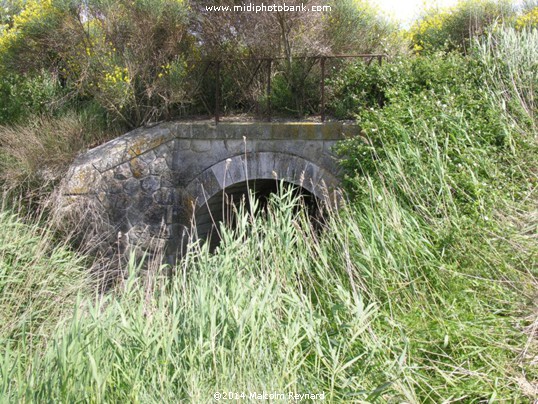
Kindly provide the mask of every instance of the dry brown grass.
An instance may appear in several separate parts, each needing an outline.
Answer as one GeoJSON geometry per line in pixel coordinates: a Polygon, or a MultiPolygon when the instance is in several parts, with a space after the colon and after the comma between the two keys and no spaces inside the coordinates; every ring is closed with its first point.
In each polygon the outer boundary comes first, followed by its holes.
{"type": "Polygon", "coordinates": [[[28,122],[10,126],[0,126],[0,183],[4,191],[4,195],[11,199],[18,199],[19,203],[30,206],[39,205],[46,199],[52,190],[62,177],[77,154],[84,149],[103,142],[108,138],[98,124],[80,114],[72,112],[59,117],[37,116],[30,118],[28,122]]]}
{"type": "Polygon", "coordinates": [[[106,215],[91,200],[77,205],[67,203],[59,198],[62,192],[60,183],[77,154],[97,145],[119,134],[112,129],[107,135],[94,117],[89,118],[83,114],[72,112],[59,117],[35,116],[27,122],[9,126],[0,126],[0,184],[3,192],[2,203],[29,221],[32,218],[46,222],[57,236],[62,240],[69,240],[70,248],[74,248],[81,253],[92,257],[92,262],[86,264],[92,267],[91,275],[109,278],[114,270],[109,262],[112,255],[108,250],[105,255],[96,252],[103,250],[103,245],[115,246],[115,229],[107,222],[106,215]]]}

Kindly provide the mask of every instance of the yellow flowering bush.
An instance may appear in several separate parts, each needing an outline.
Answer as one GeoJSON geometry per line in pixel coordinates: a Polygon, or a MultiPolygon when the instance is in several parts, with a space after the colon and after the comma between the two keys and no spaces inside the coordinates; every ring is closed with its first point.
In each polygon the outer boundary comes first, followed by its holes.
{"type": "Polygon", "coordinates": [[[16,2],[8,1],[12,8],[6,8],[3,28],[0,32],[0,70],[5,74],[41,75],[44,71],[57,76],[61,68],[61,49],[69,46],[71,38],[62,31],[62,27],[69,15],[69,10],[61,0],[23,0],[16,2]]]}
{"type": "Polygon", "coordinates": [[[182,88],[181,76],[185,70],[180,62],[192,49],[193,40],[189,38],[188,25],[188,5],[182,0],[9,0],[20,3],[13,10],[0,15],[0,70],[21,77],[43,74],[48,75],[72,97],[77,97],[84,102],[95,101],[109,112],[108,117],[133,128],[154,119],[161,119],[168,114],[172,104],[181,102],[186,93],[182,88]]]}
{"type": "Polygon", "coordinates": [[[16,40],[29,31],[33,29],[43,28],[51,18],[58,17],[59,13],[53,4],[53,0],[30,0],[25,2],[21,2],[21,11],[13,15],[11,24],[3,24],[3,28],[0,32],[0,54],[8,51],[10,47],[14,45],[16,40]]]}
{"type": "Polygon", "coordinates": [[[470,39],[484,34],[493,23],[507,21],[515,14],[514,8],[510,0],[462,0],[455,6],[443,9],[428,9],[423,17],[414,23],[408,32],[408,38],[415,53],[443,50],[448,51],[457,49],[465,53],[469,45],[470,39]]]}
{"type": "Polygon", "coordinates": [[[131,86],[131,79],[127,68],[118,66],[111,66],[110,71],[104,71],[99,82],[97,84],[97,90],[101,93],[99,98],[105,101],[106,105],[121,114],[125,107],[130,105],[134,97],[133,90],[131,86]]]}
{"type": "Polygon", "coordinates": [[[24,3],[24,9],[18,14],[14,16],[14,22],[13,27],[16,28],[41,20],[54,11],[53,0],[32,0],[24,3]]]}
{"type": "Polygon", "coordinates": [[[79,51],[86,66],[85,70],[87,74],[81,75],[83,92],[90,94],[116,118],[130,126],[138,126],[152,120],[167,118],[172,104],[181,103],[186,95],[182,87],[183,82],[178,79],[182,70],[177,61],[183,60],[182,53],[189,53],[186,19],[186,7],[183,1],[171,0],[162,0],[150,2],[142,0],[120,0],[113,2],[100,4],[88,21],[89,38],[83,41],[84,46],[79,51]]]}
{"type": "Polygon", "coordinates": [[[527,12],[517,18],[515,26],[516,26],[516,29],[533,28],[538,28],[538,5],[527,12]]]}
{"type": "Polygon", "coordinates": [[[413,50],[418,53],[425,49],[430,50],[444,46],[446,39],[446,37],[443,31],[447,24],[447,20],[450,18],[451,12],[448,10],[428,14],[414,23],[408,32],[408,37],[412,45],[413,50]]]}

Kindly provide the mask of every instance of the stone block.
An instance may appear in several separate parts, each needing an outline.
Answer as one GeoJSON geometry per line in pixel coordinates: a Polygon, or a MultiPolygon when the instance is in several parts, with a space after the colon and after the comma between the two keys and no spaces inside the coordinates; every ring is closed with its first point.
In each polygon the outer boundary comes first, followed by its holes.
{"type": "Polygon", "coordinates": [[[275,165],[275,154],[271,153],[263,152],[265,153],[260,153],[256,155],[256,165],[255,178],[266,179],[274,179],[274,174],[273,176],[275,165]]]}
{"type": "Polygon", "coordinates": [[[138,156],[139,161],[147,165],[150,165],[156,158],[156,154],[154,150],[150,150],[150,151],[144,153],[138,156]]]}
{"type": "Polygon", "coordinates": [[[240,155],[230,159],[230,163],[227,164],[226,175],[226,184],[230,185],[246,181],[246,167],[244,158],[240,155]]]}
{"type": "Polygon", "coordinates": [[[142,192],[138,196],[135,203],[134,204],[139,211],[143,213],[150,209],[154,204],[153,195],[142,192]]]}
{"type": "Polygon", "coordinates": [[[212,141],[208,140],[193,139],[192,143],[191,144],[191,150],[198,153],[202,153],[210,151],[211,149],[212,141]]]}
{"type": "Polygon", "coordinates": [[[336,156],[335,147],[337,144],[337,142],[335,141],[324,141],[323,144],[323,152],[326,154],[336,156]]]}
{"type": "Polygon", "coordinates": [[[124,194],[117,194],[119,195],[109,196],[109,198],[114,209],[118,209],[123,210],[128,209],[132,204],[132,202],[133,198],[128,195],[124,194]]]}
{"type": "Polygon", "coordinates": [[[153,194],[153,198],[156,204],[163,205],[169,205],[173,203],[174,199],[174,193],[173,189],[167,188],[160,188],[153,194]]]}
{"type": "Polygon", "coordinates": [[[114,195],[119,194],[124,192],[123,185],[122,181],[116,180],[117,179],[112,179],[108,181],[108,186],[107,191],[110,195],[114,195]]]}
{"type": "Polygon", "coordinates": [[[143,218],[143,216],[140,212],[135,206],[131,205],[124,213],[126,220],[130,227],[134,226],[141,222],[143,218]]]}
{"type": "Polygon", "coordinates": [[[160,205],[152,204],[145,210],[143,215],[145,223],[152,225],[160,225],[161,223],[166,221],[167,215],[167,207],[160,205]]]}
{"type": "Polygon", "coordinates": [[[192,137],[192,124],[187,122],[173,122],[171,127],[171,131],[172,131],[175,139],[190,138],[192,137]]]}
{"type": "Polygon", "coordinates": [[[174,150],[182,151],[191,149],[191,139],[176,139],[174,143],[174,150]]]}
{"type": "Polygon", "coordinates": [[[253,147],[255,146],[255,142],[251,141],[246,141],[235,139],[225,139],[224,142],[226,149],[228,153],[228,157],[232,157],[238,155],[244,154],[246,150],[247,154],[248,153],[253,151],[253,147]]]}
{"type": "Polygon", "coordinates": [[[118,179],[119,180],[125,180],[132,177],[133,176],[130,167],[128,163],[123,163],[115,168],[113,172],[114,172],[114,178],[118,179]]]}
{"type": "Polygon", "coordinates": [[[150,175],[150,176],[143,178],[140,182],[142,190],[148,193],[152,193],[156,191],[160,188],[160,179],[158,176],[150,175]]]}
{"type": "Polygon", "coordinates": [[[207,170],[197,177],[197,179],[190,186],[189,192],[190,194],[196,202],[196,206],[202,206],[205,202],[208,199],[216,193],[222,190],[222,188],[219,182],[216,178],[212,170],[207,170]]]}
{"type": "Polygon", "coordinates": [[[178,185],[178,177],[174,175],[171,171],[164,171],[164,172],[160,174],[161,187],[174,187],[178,185]]]}
{"type": "Polygon", "coordinates": [[[95,186],[100,180],[101,175],[98,171],[94,169],[92,165],[75,166],[70,169],[67,175],[67,179],[64,183],[64,194],[76,195],[79,194],[90,194],[95,192],[95,186]]]}
{"type": "Polygon", "coordinates": [[[217,126],[213,123],[198,122],[190,124],[191,128],[190,137],[193,139],[215,139],[217,136],[217,126]]]}
{"type": "Polygon", "coordinates": [[[129,165],[132,173],[132,176],[136,178],[141,178],[146,176],[150,173],[149,169],[148,164],[144,162],[137,157],[134,158],[133,158],[129,161],[129,165]]]}
{"type": "Polygon", "coordinates": [[[140,190],[140,181],[134,178],[130,178],[123,182],[123,188],[126,193],[132,196],[136,195],[140,190]]]}
{"type": "Polygon", "coordinates": [[[160,175],[167,170],[168,170],[168,165],[167,165],[165,157],[157,157],[149,166],[149,171],[151,175],[160,175]]]}

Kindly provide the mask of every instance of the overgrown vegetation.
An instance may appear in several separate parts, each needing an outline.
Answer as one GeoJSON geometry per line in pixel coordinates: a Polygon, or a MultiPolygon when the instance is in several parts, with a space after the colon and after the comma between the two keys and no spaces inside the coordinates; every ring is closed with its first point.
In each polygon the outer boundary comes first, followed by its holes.
{"type": "MultiPolygon", "coordinates": [[[[287,194],[274,199],[266,218],[241,215],[239,226],[234,232],[222,227],[222,244],[213,256],[206,247],[193,246],[170,280],[156,267],[142,274],[133,261],[129,267],[130,275],[114,292],[101,297],[83,293],[77,302],[66,301],[47,308],[45,319],[58,321],[56,332],[49,336],[44,347],[34,352],[23,341],[39,339],[30,333],[15,338],[2,334],[2,394],[9,400],[40,401],[44,400],[73,401],[84,391],[88,400],[137,401],[145,402],[210,401],[215,391],[323,391],[330,402],[388,400],[415,402],[436,401],[456,397],[470,401],[496,398],[523,399],[525,391],[518,386],[535,376],[524,357],[517,359],[527,339],[521,320],[514,322],[533,292],[522,267],[504,259],[511,256],[493,233],[479,243],[464,231],[459,231],[457,247],[437,249],[440,238],[418,213],[402,205],[392,191],[371,184],[369,198],[329,218],[326,231],[317,236],[305,215],[293,213],[295,201],[287,194]],[[73,314],[59,317],[52,310],[74,308],[73,314]],[[486,253],[483,264],[468,254],[486,253]]],[[[67,258],[43,282],[41,289],[63,286],[56,276],[75,265],[67,258]]],[[[22,227],[18,238],[25,239],[27,231],[22,227]]],[[[531,248],[530,242],[520,241],[522,247],[531,248]]]]}
{"type": "Polygon", "coordinates": [[[465,53],[470,49],[473,39],[484,35],[496,23],[500,24],[512,22],[516,15],[516,10],[512,2],[503,0],[498,1],[484,0],[465,0],[459,2],[455,7],[445,9],[431,8],[426,10],[424,16],[414,23],[408,34],[413,44],[414,51],[426,53],[439,50],[451,51],[456,50],[465,53]]]}
{"type": "MultiPolygon", "coordinates": [[[[143,269],[132,259],[113,291],[101,293],[87,271],[91,258],[75,252],[48,227],[46,218],[24,220],[11,201],[25,189],[34,193],[48,181],[52,185],[78,150],[118,134],[118,110],[133,123],[173,116],[189,86],[185,79],[191,65],[182,57],[201,51],[189,33],[184,2],[136,3],[135,7],[88,2],[92,18],[82,22],[81,38],[97,40],[89,53],[75,41],[60,49],[52,47],[39,32],[77,30],[77,10],[55,2],[9,3],[0,36],[0,120],[0,171],[3,188],[12,197],[0,216],[0,401],[60,401],[211,402],[214,392],[324,392],[328,402],[524,402],[538,399],[536,278],[538,268],[537,145],[538,32],[535,28],[533,4],[518,12],[507,3],[463,2],[451,12],[429,13],[408,34],[410,55],[395,51],[383,66],[352,63],[335,72],[327,84],[330,111],[337,117],[359,121],[363,134],[339,145],[349,199],[339,212],[328,213],[322,232],[315,230],[289,191],[273,196],[265,215],[238,212],[236,229],[221,228],[222,241],[215,254],[195,242],[174,269],[154,265],[143,269]],[[26,46],[41,48],[38,64],[27,71],[19,70],[26,46]],[[143,32],[150,33],[154,54],[134,49],[134,39],[143,32]],[[80,52],[80,69],[63,76],[61,64],[80,52]],[[34,35],[35,41],[16,43],[20,52],[10,54],[12,35],[34,35]],[[142,15],[151,27],[145,29],[114,11],[142,15]],[[165,7],[179,7],[182,11],[174,21],[165,7]],[[165,41],[168,30],[177,34],[174,45],[165,41]],[[45,19],[34,16],[51,10],[58,10],[45,19]],[[175,82],[158,83],[173,72],[175,82]],[[116,83],[104,92],[106,78],[116,83]]],[[[338,42],[348,23],[360,30],[378,23],[348,13],[336,14],[330,44],[338,42]]],[[[294,95],[290,82],[275,77],[275,103],[283,108],[294,95]]],[[[246,35],[239,35],[221,42],[248,55],[260,52],[261,43],[245,43],[246,35]]],[[[318,49],[292,28],[301,24],[292,18],[288,39],[295,49],[318,49]]],[[[242,22],[223,20],[205,27],[206,38],[219,39],[223,29],[242,22]]],[[[387,49],[398,49],[404,36],[385,31],[383,41],[393,41],[387,49]]],[[[276,31],[271,47],[277,49],[279,27],[271,20],[260,21],[276,31]]],[[[318,83],[306,81],[305,94],[313,100],[318,83]]],[[[215,45],[212,51],[231,56],[235,51],[215,45]]],[[[223,89],[234,87],[233,80],[225,75],[223,89]]],[[[320,21],[306,21],[304,27],[319,27],[320,21]]],[[[371,39],[371,50],[386,46],[371,39]]],[[[300,75],[301,65],[289,71],[300,75]]]]}
{"type": "MultiPolygon", "coordinates": [[[[439,253],[443,260],[437,264],[439,278],[434,287],[443,310],[449,307],[477,316],[472,327],[477,329],[507,309],[512,296],[522,304],[526,296],[533,305],[536,270],[536,158],[537,149],[534,95],[538,77],[536,71],[538,37],[536,31],[518,33],[512,29],[500,29],[480,42],[468,58],[456,53],[446,55],[438,54],[403,60],[375,69],[374,78],[370,77],[363,66],[352,67],[336,83],[340,93],[335,102],[335,109],[356,115],[364,129],[362,137],[345,142],[340,147],[349,175],[348,180],[357,201],[384,201],[392,197],[398,207],[408,212],[429,230],[431,246],[427,251],[439,253]],[[362,98],[355,97],[354,89],[363,80],[374,88],[362,98]],[[471,279],[488,280],[489,285],[462,286],[471,279]],[[509,278],[514,269],[521,271],[522,278],[509,278]],[[494,295],[490,295],[498,281],[504,284],[494,295]]],[[[428,379],[433,395],[426,396],[434,401],[460,396],[471,401],[492,398],[478,393],[489,390],[481,385],[474,397],[468,395],[476,386],[467,373],[478,375],[464,366],[454,366],[448,379],[441,368],[448,372],[445,361],[456,356],[458,349],[449,351],[417,348],[430,359],[438,358],[435,374],[441,378],[436,383],[432,374],[428,379]],[[434,396],[460,377],[461,392],[434,396]]],[[[433,340],[432,329],[450,327],[450,315],[439,313],[431,317],[434,322],[430,323],[424,317],[429,310],[422,306],[420,318],[427,324],[426,337],[420,332],[422,343],[433,340]],[[447,322],[442,325],[438,322],[443,315],[447,322]]],[[[482,343],[496,349],[498,358],[490,362],[497,364],[483,374],[493,375],[498,364],[510,356],[508,346],[512,337],[503,334],[493,338],[497,343],[482,343]]],[[[476,362],[463,349],[467,365],[481,367],[490,361],[482,357],[476,362]]],[[[404,321],[417,321],[412,309],[403,315],[404,321]]],[[[483,329],[481,335],[486,338],[495,332],[483,329]]],[[[515,313],[524,307],[515,305],[510,310],[515,313]]],[[[512,327],[494,326],[496,330],[507,330],[512,327]]],[[[395,222],[401,223],[400,215],[393,215],[395,222]]],[[[404,330],[416,327],[408,323],[404,330]]],[[[420,279],[416,274],[409,279],[420,279]]],[[[364,211],[371,208],[367,202],[364,211]]],[[[429,260],[419,259],[422,264],[429,260]]]]}

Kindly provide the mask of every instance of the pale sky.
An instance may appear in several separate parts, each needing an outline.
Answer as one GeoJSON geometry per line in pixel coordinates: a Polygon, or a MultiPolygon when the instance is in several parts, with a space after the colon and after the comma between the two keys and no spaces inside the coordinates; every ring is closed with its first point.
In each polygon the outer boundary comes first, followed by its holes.
{"type": "Polygon", "coordinates": [[[395,17],[403,23],[408,24],[419,15],[419,11],[425,7],[437,6],[442,7],[452,6],[457,3],[457,0],[372,0],[376,3],[391,16],[395,17]]]}

